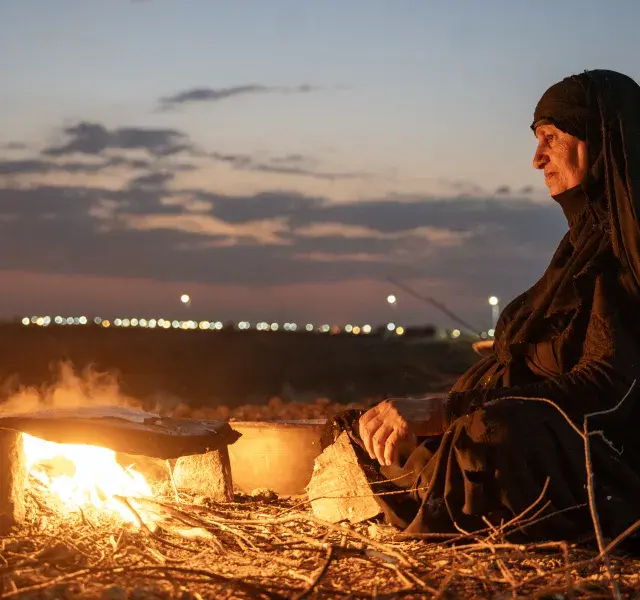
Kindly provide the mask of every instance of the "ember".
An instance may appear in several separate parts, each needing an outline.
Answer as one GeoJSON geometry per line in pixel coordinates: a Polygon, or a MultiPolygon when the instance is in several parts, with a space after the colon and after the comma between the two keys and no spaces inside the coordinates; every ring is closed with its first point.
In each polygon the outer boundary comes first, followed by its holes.
{"type": "MultiPolygon", "coordinates": [[[[57,497],[63,509],[74,510],[89,507],[109,513],[139,527],[139,520],[126,503],[117,498],[122,496],[133,503],[135,498],[152,497],[153,493],[144,476],[130,467],[125,469],[117,461],[115,452],[106,448],[88,445],[72,444],[62,444],[44,440],[24,433],[23,438],[27,472],[30,477],[27,481],[27,487],[35,485],[40,486],[57,497]]],[[[149,525],[147,518],[144,522],[149,525]]]]}

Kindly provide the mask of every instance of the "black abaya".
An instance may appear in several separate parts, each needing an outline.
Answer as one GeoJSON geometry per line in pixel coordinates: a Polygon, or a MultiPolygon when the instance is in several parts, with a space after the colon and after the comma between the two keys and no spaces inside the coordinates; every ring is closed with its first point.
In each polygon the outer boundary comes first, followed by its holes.
{"type": "Polygon", "coordinates": [[[347,430],[359,450],[360,459],[394,482],[385,486],[403,493],[376,496],[388,521],[409,532],[449,532],[485,529],[487,520],[498,525],[523,512],[543,494],[544,519],[520,532],[533,538],[574,538],[590,530],[583,440],[569,424],[567,418],[581,431],[585,414],[613,409],[637,381],[624,403],[612,414],[590,421],[591,426],[603,430],[604,437],[591,437],[593,467],[596,480],[596,500],[605,535],[616,535],[640,517],[640,437],[635,429],[640,420],[640,227],[636,218],[640,211],[640,87],[628,77],[609,71],[593,71],[565,79],[548,90],[537,106],[533,124],[549,122],[587,142],[590,160],[589,175],[582,185],[556,196],[570,226],[540,281],[505,307],[496,329],[494,353],[478,362],[454,384],[447,403],[447,430],[444,436],[423,440],[412,452],[390,467],[380,467],[369,458],[358,435],[358,411],[348,411],[327,426],[325,443],[330,443],[340,431],[347,430]]]}

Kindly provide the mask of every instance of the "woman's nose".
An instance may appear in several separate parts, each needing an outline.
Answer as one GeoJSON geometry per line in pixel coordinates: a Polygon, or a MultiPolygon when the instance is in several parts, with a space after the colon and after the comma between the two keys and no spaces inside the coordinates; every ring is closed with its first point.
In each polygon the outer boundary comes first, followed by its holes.
{"type": "Polygon", "coordinates": [[[533,161],[533,167],[536,169],[542,170],[549,161],[547,155],[538,148],[537,148],[534,154],[533,161]]]}

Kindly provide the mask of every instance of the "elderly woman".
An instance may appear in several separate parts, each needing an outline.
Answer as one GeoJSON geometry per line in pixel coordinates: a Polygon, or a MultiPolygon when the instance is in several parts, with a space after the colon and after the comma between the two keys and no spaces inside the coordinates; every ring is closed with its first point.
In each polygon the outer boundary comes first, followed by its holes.
{"type": "Polygon", "coordinates": [[[505,307],[497,326],[493,354],[482,359],[459,378],[446,398],[388,399],[366,412],[346,411],[326,428],[325,445],[346,429],[373,480],[388,479],[383,489],[394,493],[376,496],[387,520],[410,533],[472,531],[513,519],[531,507],[537,517],[522,531],[531,538],[574,538],[592,530],[588,502],[584,442],[576,428],[581,432],[585,415],[609,411],[589,418],[589,428],[602,430],[603,435],[590,437],[596,504],[605,535],[616,535],[640,517],[640,404],[640,114],[640,86],[626,75],[606,70],[593,70],[564,79],[546,90],[535,110],[532,129],[538,142],[532,165],[543,172],[546,185],[567,219],[568,229],[540,280],[505,307]]]}

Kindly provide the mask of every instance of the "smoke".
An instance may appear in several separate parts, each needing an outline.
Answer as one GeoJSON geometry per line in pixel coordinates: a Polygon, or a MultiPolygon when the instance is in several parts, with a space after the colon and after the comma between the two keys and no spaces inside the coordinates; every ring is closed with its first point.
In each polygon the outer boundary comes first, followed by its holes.
{"type": "Polygon", "coordinates": [[[125,395],[121,390],[116,376],[109,373],[102,373],[90,367],[78,374],[71,363],[65,362],[59,364],[56,383],[40,387],[20,387],[12,393],[7,393],[7,387],[11,383],[5,383],[5,394],[8,398],[0,404],[0,415],[34,412],[40,410],[56,408],[72,409],[90,406],[116,406],[134,408],[141,408],[140,401],[125,395]]]}

